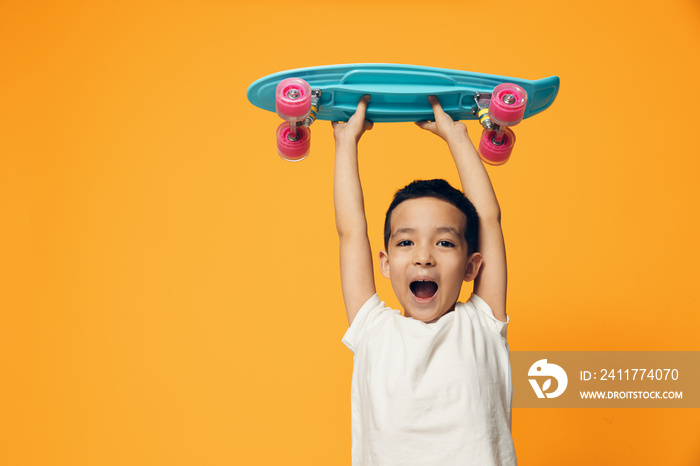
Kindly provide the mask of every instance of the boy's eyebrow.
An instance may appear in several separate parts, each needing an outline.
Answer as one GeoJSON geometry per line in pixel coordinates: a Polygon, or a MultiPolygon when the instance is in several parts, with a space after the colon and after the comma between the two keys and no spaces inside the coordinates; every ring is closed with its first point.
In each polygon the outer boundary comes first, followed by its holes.
{"type": "MultiPolygon", "coordinates": [[[[449,226],[444,226],[436,228],[436,232],[441,233],[451,233],[457,236],[459,236],[462,234],[457,228],[449,226]]],[[[404,227],[398,229],[392,233],[392,236],[400,234],[411,233],[415,233],[417,229],[408,227],[404,227]]]]}
{"type": "Polygon", "coordinates": [[[452,233],[457,236],[460,236],[461,234],[457,228],[453,227],[449,227],[445,226],[446,227],[439,227],[436,232],[443,233],[452,233]]]}

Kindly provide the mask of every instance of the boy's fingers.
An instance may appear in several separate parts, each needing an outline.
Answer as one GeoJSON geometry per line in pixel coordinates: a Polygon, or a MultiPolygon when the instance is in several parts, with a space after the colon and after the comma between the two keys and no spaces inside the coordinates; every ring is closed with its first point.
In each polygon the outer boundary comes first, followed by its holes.
{"type": "Polygon", "coordinates": [[[433,131],[435,127],[435,122],[431,121],[418,121],[420,122],[415,122],[416,125],[422,129],[430,131],[433,131]]]}
{"type": "Polygon", "coordinates": [[[428,99],[432,107],[434,114],[436,115],[439,113],[445,113],[437,97],[433,95],[429,95],[428,99]]]}
{"type": "Polygon", "coordinates": [[[368,104],[369,101],[371,97],[370,95],[363,95],[358,104],[356,114],[357,114],[362,117],[363,121],[365,119],[366,111],[368,104]]]}

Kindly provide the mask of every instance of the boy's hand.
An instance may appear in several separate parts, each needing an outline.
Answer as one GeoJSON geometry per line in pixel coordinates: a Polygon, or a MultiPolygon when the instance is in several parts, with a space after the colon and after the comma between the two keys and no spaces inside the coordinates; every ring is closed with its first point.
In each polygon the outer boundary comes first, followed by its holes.
{"type": "Polygon", "coordinates": [[[367,106],[370,99],[370,95],[365,95],[360,100],[355,114],[350,118],[348,122],[332,122],[336,143],[344,143],[349,142],[357,144],[365,131],[372,129],[373,123],[365,120],[367,106]]]}
{"type": "Polygon", "coordinates": [[[459,121],[454,121],[442,108],[437,97],[431,95],[428,97],[433,109],[435,121],[428,121],[416,122],[416,125],[437,135],[448,143],[455,142],[463,138],[468,138],[467,128],[465,124],[459,121]]]}

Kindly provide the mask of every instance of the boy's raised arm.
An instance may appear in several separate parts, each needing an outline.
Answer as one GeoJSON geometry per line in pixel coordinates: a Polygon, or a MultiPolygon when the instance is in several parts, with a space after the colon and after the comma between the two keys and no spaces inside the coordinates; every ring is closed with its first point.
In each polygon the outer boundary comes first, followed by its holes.
{"type": "Polygon", "coordinates": [[[334,200],[336,223],[340,246],[340,268],[342,291],[349,324],[351,324],[358,311],[369,298],[376,293],[370,244],[368,236],[363,197],[359,174],[358,159],[358,143],[365,130],[371,129],[372,124],[364,120],[369,96],[364,96],[360,101],[356,112],[347,123],[333,122],[335,146],[334,200]]]}
{"type": "Polygon", "coordinates": [[[435,122],[417,122],[418,126],[440,136],[447,142],[457,167],[464,193],[475,206],[480,219],[479,238],[479,251],[482,257],[481,267],[474,283],[474,292],[490,306],[496,318],[504,322],[507,320],[506,307],[507,272],[505,247],[501,224],[501,211],[489,177],[477,152],[470,140],[464,123],[453,121],[451,117],[444,112],[437,98],[432,95],[429,99],[433,108],[435,118],[435,122]]]}

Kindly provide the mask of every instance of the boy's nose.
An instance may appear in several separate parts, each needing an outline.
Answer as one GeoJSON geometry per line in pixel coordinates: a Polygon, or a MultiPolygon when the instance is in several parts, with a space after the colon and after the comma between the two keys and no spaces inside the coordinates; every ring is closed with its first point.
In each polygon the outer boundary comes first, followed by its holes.
{"type": "Polygon", "coordinates": [[[434,259],[428,250],[420,250],[416,251],[416,255],[414,257],[414,264],[421,266],[430,266],[434,265],[434,259]]]}

